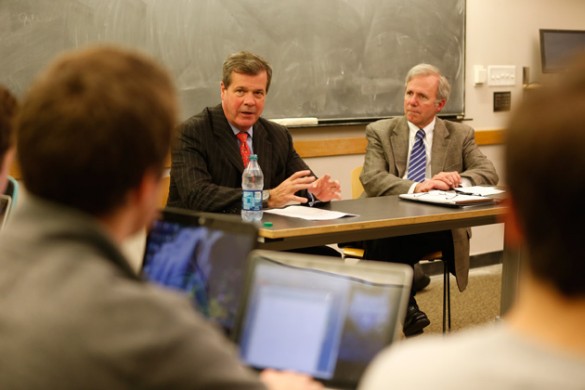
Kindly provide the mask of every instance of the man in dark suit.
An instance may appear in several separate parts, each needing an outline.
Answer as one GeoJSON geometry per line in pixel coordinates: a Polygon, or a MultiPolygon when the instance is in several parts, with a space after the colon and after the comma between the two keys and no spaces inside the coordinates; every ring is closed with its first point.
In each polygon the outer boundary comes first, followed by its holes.
{"type": "Polygon", "coordinates": [[[251,153],[257,154],[259,163],[264,175],[264,187],[263,198],[265,207],[280,207],[292,203],[311,204],[316,201],[328,201],[340,198],[340,185],[328,175],[317,178],[294,149],[291,136],[286,127],[277,124],[261,117],[270,83],[272,72],[270,65],[260,57],[248,52],[238,52],[228,57],[223,66],[223,76],[221,84],[221,104],[204,110],[183,123],[180,129],[179,141],[173,149],[168,205],[176,207],[212,212],[235,213],[240,212],[242,199],[241,181],[244,165],[240,152],[244,142],[251,153]],[[245,133],[246,141],[240,141],[238,133],[245,133]]]}
{"type": "Polygon", "coordinates": [[[259,389],[321,388],[319,384],[305,376],[286,372],[264,371],[258,376],[239,362],[233,347],[217,330],[196,314],[186,298],[148,283],[135,273],[120,248],[123,242],[148,226],[156,214],[163,167],[176,123],[177,99],[170,75],[151,59],[139,53],[119,48],[101,46],[65,53],[37,78],[24,98],[17,116],[16,136],[19,161],[27,196],[12,218],[10,227],[0,233],[0,289],[5,293],[0,296],[0,348],[5,355],[0,362],[0,388],[40,389],[55,386],[61,389],[259,389]]]}
{"type": "MultiPolygon", "coordinates": [[[[367,126],[366,135],[368,142],[363,170],[360,179],[367,195],[371,197],[437,190],[448,190],[459,186],[482,185],[495,185],[498,181],[498,176],[493,165],[479,149],[475,143],[473,128],[465,125],[442,120],[436,117],[446,104],[450,90],[449,82],[436,67],[426,64],[421,64],[412,68],[407,75],[404,102],[404,116],[377,121],[367,126]],[[413,153],[419,137],[420,154],[413,153]],[[416,173],[417,163],[419,170],[417,179],[411,176],[416,173]]],[[[448,231],[389,238],[366,242],[365,258],[413,264],[422,259],[424,255],[440,250],[456,276],[460,292],[466,288],[469,268],[469,229],[455,229],[448,231]]],[[[404,326],[404,333],[408,336],[418,334],[430,323],[425,313],[417,307],[413,290],[404,326]]]]}

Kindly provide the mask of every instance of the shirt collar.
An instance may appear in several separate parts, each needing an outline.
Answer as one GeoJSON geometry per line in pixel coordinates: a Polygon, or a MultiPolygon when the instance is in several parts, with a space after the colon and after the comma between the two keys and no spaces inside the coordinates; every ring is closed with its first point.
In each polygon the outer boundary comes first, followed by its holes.
{"type": "MultiPolygon", "coordinates": [[[[234,135],[236,135],[242,131],[238,129],[234,126],[228,121],[228,123],[230,127],[234,133],[234,135]]],[[[250,139],[253,138],[253,126],[250,127],[250,128],[245,131],[249,134],[249,136],[250,139]]]]}
{"type": "MultiPolygon", "coordinates": [[[[422,129],[426,132],[425,133],[427,136],[432,134],[434,130],[436,122],[436,115],[431,122],[426,126],[422,129]]],[[[407,121],[408,126],[410,131],[410,133],[415,134],[420,128],[415,125],[409,121],[407,121]]]]}

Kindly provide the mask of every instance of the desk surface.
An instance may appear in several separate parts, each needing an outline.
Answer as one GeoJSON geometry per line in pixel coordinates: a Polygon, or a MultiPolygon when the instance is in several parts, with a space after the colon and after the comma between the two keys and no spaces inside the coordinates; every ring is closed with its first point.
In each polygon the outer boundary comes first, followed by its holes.
{"type": "Polygon", "coordinates": [[[322,207],[326,209],[355,214],[359,216],[325,221],[310,221],[264,213],[263,222],[271,221],[273,226],[269,228],[261,228],[259,233],[261,241],[260,248],[281,250],[334,243],[412,234],[464,227],[492,224],[500,222],[499,216],[506,210],[501,204],[455,208],[404,201],[395,196],[386,197],[366,198],[331,202],[322,207]]]}

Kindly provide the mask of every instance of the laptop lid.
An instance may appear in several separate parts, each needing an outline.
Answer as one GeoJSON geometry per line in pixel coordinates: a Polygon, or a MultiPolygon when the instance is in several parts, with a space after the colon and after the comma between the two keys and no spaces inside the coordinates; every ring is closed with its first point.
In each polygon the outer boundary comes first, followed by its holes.
{"type": "Polygon", "coordinates": [[[0,194],[0,229],[3,227],[7,220],[9,216],[11,210],[12,204],[12,198],[9,196],[4,194],[0,194]]]}
{"type": "Polygon", "coordinates": [[[206,213],[198,213],[180,209],[167,208],[162,211],[147,235],[142,267],[142,272],[146,279],[168,288],[179,291],[187,295],[198,312],[219,325],[229,334],[232,330],[245,285],[248,253],[257,245],[257,229],[254,225],[242,222],[240,218],[235,216],[206,213]]]}
{"type": "Polygon", "coordinates": [[[250,257],[245,300],[236,325],[235,339],[240,349],[240,357],[249,366],[259,369],[267,368],[286,369],[307,373],[330,386],[352,388],[356,386],[366,367],[375,355],[392,342],[401,332],[412,279],[412,269],[405,265],[392,263],[361,261],[356,264],[350,264],[338,259],[287,252],[253,251],[250,257]]]}

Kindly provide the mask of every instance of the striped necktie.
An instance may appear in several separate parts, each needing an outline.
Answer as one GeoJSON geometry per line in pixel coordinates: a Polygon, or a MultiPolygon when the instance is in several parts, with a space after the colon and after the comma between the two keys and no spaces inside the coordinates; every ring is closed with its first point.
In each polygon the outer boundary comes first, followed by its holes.
{"type": "Polygon", "coordinates": [[[407,178],[414,181],[418,182],[422,182],[425,180],[426,164],[426,157],[425,146],[423,141],[426,134],[423,129],[419,129],[416,134],[414,144],[411,151],[410,159],[407,178]]]}
{"type": "Polygon", "coordinates": [[[247,138],[249,134],[246,132],[241,131],[237,135],[238,140],[239,138],[240,144],[240,152],[242,159],[244,167],[245,169],[247,166],[249,161],[249,157],[251,153],[250,150],[249,146],[247,142],[247,138]]]}

